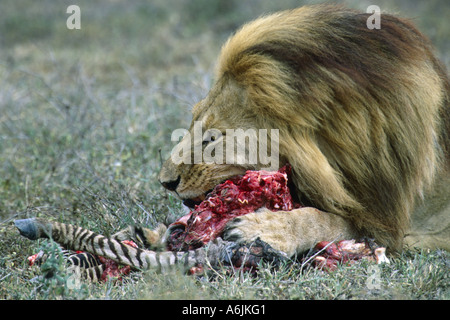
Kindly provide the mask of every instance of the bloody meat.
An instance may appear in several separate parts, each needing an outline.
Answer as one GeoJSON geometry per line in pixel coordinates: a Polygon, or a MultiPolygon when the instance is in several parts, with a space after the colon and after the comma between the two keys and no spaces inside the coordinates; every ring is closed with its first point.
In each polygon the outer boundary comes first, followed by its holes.
{"type": "Polygon", "coordinates": [[[288,186],[288,178],[291,168],[289,164],[276,171],[247,171],[245,175],[230,179],[219,185],[198,205],[187,215],[180,218],[169,227],[170,234],[167,240],[167,250],[190,250],[198,248],[221,235],[227,223],[234,218],[257,210],[264,207],[272,211],[289,211],[300,206],[293,201],[288,186]]]}
{"type": "MultiPolygon", "coordinates": [[[[215,239],[221,235],[227,223],[234,218],[257,210],[264,207],[272,211],[288,211],[302,206],[293,202],[288,185],[288,178],[292,168],[288,164],[275,172],[263,171],[247,171],[245,175],[230,179],[219,185],[198,205],[187,215],[182,217],[169,226],[169,236],[167,240],[167,249],[172,251],[179,250],[185,251],[198,248],[215,239]]],[[[344,240],[337,243],[323,241],[318,243],[315,248],[317,254],[313,256],[312,262],[314,266],[324,270],[335,270],[339,264],[352,264],[355,260],[366,259],[380,263],[389,261],[385,255],[385,248],[371,245],[367,242],[359,243],[354,240],[344,240]]],[[[265,243],[258,240],[253,244],[241,245],[237,244],[231,249],[232,255],[230,262],[233,267],[243,267],[243,270],[255,271],[260,260],[264,258],[269,261],[279,261],[282,257],[265,243]]],[[[130,266],[120,267],[118,263],[102,257],[98,258],[104,269],[101,279],[105,280],[109,277],[118,278],[129,273],[131,269],[130,266]]],[[[39,260],[42,253],[28,257],[30,265],[39,260]]],[[[196,266],[188,271],[194,274],[203,271],[203,266],[196,266]]],[[[126,244],[137,247],[132,241],[124,241],[126,244]]],[[[312,260],[306,257],[307,262],[312,260]]]]}

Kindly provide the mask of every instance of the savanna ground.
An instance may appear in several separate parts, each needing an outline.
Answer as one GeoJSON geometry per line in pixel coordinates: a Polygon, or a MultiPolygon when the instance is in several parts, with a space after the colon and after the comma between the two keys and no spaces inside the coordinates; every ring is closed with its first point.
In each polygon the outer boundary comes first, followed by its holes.
{"type": "MultiPolygon", "coordinates": [[[[160,149],[163,158],[168,156],[174,143],[170,141],[171,132],[177,128],[186,128],[190,121],[190,107],[207,93],[211,84],[215,58],[223,41],[241,24],[266,12],[300,6],[306,2],[290,0],[275,1],[265,0],[226,0],[76,1],[81,9],[81,30],[67,30],[66,25],[66,9],[73,1],[2,0],[0,4],[0,299],[450,299],[449,277],[450,255],[443,251],[407,251],[391,259],[391,264],[372,269],[367,262],[341,268],[330,274],[297,264],[287,265],[276,271],[262,270],[257,279],[245,274],[228,275],[222,272],[209,279],[189,277],[175,272],[170,275],[161,275],[151,271],[133,274],[122,281],[88,285],[84,284],[73,290],[38,277],[41,273],[38,267],[29,268],[25,258],[49,244],[44,241],[32,242],[19,236],[12,224],[13,219],[39,216],[79,225],[107,235],[133,223],[140,223],[152,228],[158,223],[173,220],[184,212],[180,202],[164,191],[156,180],[160,165],[160,149]]],[[[450,6],[446,1],[358,1],[345,2],[350,6],[364,10],[371,4],[414,19],[419,28],[432,39],[442,60],[449,66],[450,6]]]]}

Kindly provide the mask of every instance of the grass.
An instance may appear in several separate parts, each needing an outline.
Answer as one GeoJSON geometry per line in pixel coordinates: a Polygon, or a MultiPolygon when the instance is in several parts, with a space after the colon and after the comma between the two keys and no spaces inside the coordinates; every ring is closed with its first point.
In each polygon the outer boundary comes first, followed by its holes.
{"type": "MultiPolygon", "coordinates": [[[[168,276],[153,272],[135,273],[118,283],[111,282],[82,286],[76,290],[64,290],[60,284],[52,284],[40,277],[40,269],[27,267],[26,257],[49,245],[44,241],[32,242],[20,237],[12,225],[12,219],[41,216],[79,225],[107,235],[133,223],[140,223],[152,227],[161,222],[170,221],[181,215],[183,209],[179,201],[165,192],[157,181],[161,155],[166,158],[173,146],[169,136],[174,129],[189,127],[191,106],[206,95],[211,84],[214,61],[222,42],[239,25],[265,12],[294,7],[302,4],[295,0],[271,1],[216,1],[198,0],[187,2],[168,0],[113,2],[107,1],[77,1],[82,13],[81,30],[67,30],[66,1],[3,1],[0,23],[0,299],[406,299],[449,299],[449,253],[442,251],[408,251],[392,259],[392,263],[376,269],[380,289],[371,289],[367,281],[372,275],[367,264],[362,263],[327,273],[293,264],[287,265],[276,271],[263,270],[258,278],[245,274],[228,274],[221,272],[213,278],[193,278],[175,272],[168,276]]],[[[381,10],[390,8],[406,16],[411,16],[436,45],[438,54],[449,65],[448,47],[449,27],[447,19],[450,8],[444,1],[430,1],[411,4],[404,1],[380,1],[381,10]]],[[[365,11],[366,5],[347,2],[365,11]]]]}

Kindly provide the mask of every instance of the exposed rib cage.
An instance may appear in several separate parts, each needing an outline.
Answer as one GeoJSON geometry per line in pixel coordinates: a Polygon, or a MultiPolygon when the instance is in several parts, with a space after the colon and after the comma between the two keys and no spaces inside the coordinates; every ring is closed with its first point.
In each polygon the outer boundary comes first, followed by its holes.
{"type": "Polygon", "coordinates": [[[57,259],[61,254],[63,258],[67,266],[66,270],[72,273],[78,274],[81,279],[84,279],[90,282],[97,282],[101,279],[104,272],[104,265],[101,264],[101,262],[97,256],[87,252],[78,253],[74,253],[73,251],[64,249],[59,245],[59,253],[54,252],[49,254],[46,253],[42,250],[37,254],[29,258],[30,265],[35,265],[33,264],[41,265],[56,255],[57,259]]]}

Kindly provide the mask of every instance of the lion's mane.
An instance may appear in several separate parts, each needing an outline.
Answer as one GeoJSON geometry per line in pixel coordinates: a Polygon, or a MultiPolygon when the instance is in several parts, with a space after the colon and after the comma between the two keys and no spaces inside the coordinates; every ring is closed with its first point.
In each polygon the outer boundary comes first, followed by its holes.
{"type": "MultiPolygon", "coordinates": [[[[433,181],[439,167],[449,167],[449,140],[447,134],[450,130],[448,93],[449,81],[443,67],[434,56],[429,42],[410,22],[387,14],[381,14],[381,28],[369,30],[366,24],[369,14],[357,13],[339,6],[320,5],[301,8],[264,17],[242,27],[222,48],[215,76],[221,83],[232,81],[244,91],[245,106],[231,112],[239,113],[241,121],[252,121],[251,127],[280,129],[280,158],[293,166],[295,184],[301,201],[325,211],[345,216],[362,235],[373,237],[382,244],[399,249],[415,201],[433,181]]],[[[249,127],[249,123],[241,123],[236,119],[235,126],[249,127]]]]}

